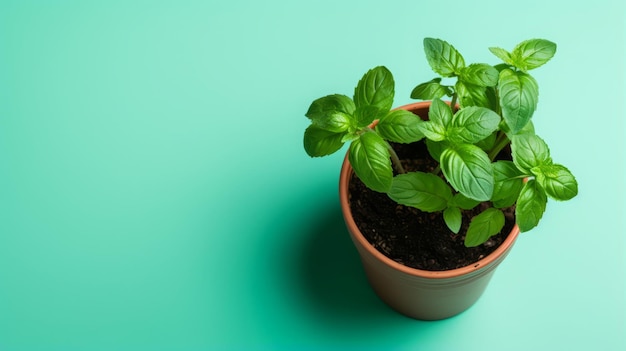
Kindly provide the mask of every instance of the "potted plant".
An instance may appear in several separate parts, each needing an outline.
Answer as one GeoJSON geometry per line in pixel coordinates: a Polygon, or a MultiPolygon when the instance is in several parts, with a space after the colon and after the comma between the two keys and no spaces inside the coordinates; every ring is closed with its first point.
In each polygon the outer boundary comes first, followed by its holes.
{"type": "Polygon", "coordinates": [[[574,176],[566,167],[553,161],[547,143],[535,133],[532,118],[538,99],[538,84],[529,72],[549,61],[556,52],[556,44],[544,39],[524,40],[511,51],[493,47],[488,49],[503,62],[494,66],[483,63],[466,64],[463,56],[451,45],[443,40],[425,38],[424,49],[429,66],[440,76],[414,87],[410,97],[424,101],[392,109],[395,88],[392,73],[382,65],[369,70],[356,85],[353,98],[339,94],[329,95],[313,101],[306,114],[312,123],[304,132],[304,147],[309,156],[318,157],[333,154],[346,143],[350,144],[340,175],[340,197],[344,218],[352,239],[358,249],[370,284],[382,300],[398,311],[414,318],[429,320],[443,319],[464,311],[480,297],[498,264],[504,259],[520,232],[526,232],[537,226],[545,211],[548,198],[561,201],[577,196],[578,186],[574,176]],[[445,95],[450,101],[441,100],[445,95]]]}

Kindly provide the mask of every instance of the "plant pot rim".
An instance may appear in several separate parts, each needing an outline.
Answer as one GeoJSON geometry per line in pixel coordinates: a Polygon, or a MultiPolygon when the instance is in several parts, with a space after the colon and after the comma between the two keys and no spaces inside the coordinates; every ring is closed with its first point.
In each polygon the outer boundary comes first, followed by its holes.
{"type": "MultiPolygon", "coordinates": [[[[490,254],[470,265],[450,270],[436,271],[423,270],[409,267],[394,261],[386,256],[375,248],[363,235],[357,226],[350,209],[348,196],[348,187],[353,171],[348,159],[348,153],[346,153],[341,169],[339,186],[341,207],[346,224],[354,239],[358,241],[369,253],[389,267],[393,269],[398,270],[412,276],[434,279],[444,279],[457,277],[476,272],[490,266],[496,262],[500,256],[507,253],[509,249],[514,243],[520,231],[517,223],[513,228],[507,237],[497,249],[490,254]]],[[[430,107],[430,101],[423,101],[404,105],[397,108],[414,112],[414,111],[430,107]]]]}

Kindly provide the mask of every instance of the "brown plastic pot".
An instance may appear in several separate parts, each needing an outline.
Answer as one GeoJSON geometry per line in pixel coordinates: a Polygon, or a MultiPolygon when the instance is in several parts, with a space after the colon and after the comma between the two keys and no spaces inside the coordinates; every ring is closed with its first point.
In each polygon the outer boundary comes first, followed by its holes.
{"type": "MultiPolygon", "coordinates": [[[[456,269],[444,271],[430,271],[411,268],[398,263],[385,256],[370,244],[357,227],[349,206],[348,186],[353,170],[346,155],[342,167],[340,177],[340,201],[345,222],[354,243],[360,255],[365,272],[371,286],[378,296],[388,305],[404,315],[421,320],[440,320],[459,314],[473,305],[483,293],[497,267],[504,259],[512,247],[519,234],[519,229],[516,224],[505,240],[494,252],[471,265],[456,269]]],[[[427,116],[430,102],[420,102],[399,107],[423,117],[427,116]]]]}

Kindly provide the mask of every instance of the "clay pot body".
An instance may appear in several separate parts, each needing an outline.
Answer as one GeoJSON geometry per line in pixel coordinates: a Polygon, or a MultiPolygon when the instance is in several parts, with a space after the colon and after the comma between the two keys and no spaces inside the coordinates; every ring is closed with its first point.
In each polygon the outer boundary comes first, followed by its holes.
{"type": "MultiPolygon", "coordinates": [[[[360,231],[352,216],[349,205],[348,186],[353,171],[346,154],[342,167],[340,177],[340,199],[344,219],[352,240],[360,255],[366,275],[372,288],[381,299],[391,307],[404,315],[421,320],[436,320],[448,318],[463,312],[474,304],[483,293],[497,267],[504,259],[512,247],[519,233],[517,224],[502,244],[491,254],[469,266],[447,271],[430,271],[411,268],[398,263],[385,256],[371,245],[360,231]]],[[[400,107],[423,117],[427,116],[430,102],[420,102],[400,107]]]]}

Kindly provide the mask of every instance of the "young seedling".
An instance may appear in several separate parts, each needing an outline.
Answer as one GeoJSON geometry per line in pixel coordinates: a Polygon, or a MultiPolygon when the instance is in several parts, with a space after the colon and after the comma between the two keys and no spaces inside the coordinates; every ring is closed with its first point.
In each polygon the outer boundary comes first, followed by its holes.
{"type": "Polygon", "coordinates": [[[516,222],[522,232],[536,227],[545,211],[548,198],[563,201],[577,196],[578,186],[575,178],[566,167],[552,161],[547,143],[536,134],[531,120],[538,102],[538,84],[529,72],[549,61],[556,52],[556,45],[548,40],[536,39],[521,42],[510,52],[500,48],[489,48],[503,62],[495,66],[483,63],[466,64],[462,55],[451,45],[443,40],[425,38],[424,48],[429,66],[440,76],[413,88],[411,98],[432,101],[426,121],[408,111],[391,109],[394,97],[394,80],[390,71],[382,65],[369,70],[356,85],[353,98],[343,95],[330,95],[314,100],[305,115],[312,121],[304,134],[304,149],[312,157],[326,156],[337,151],[346,143],[350,143],[348,158],[356,174],[368,188],[386,194],[397,203],[428,212],[441,212],[445,222],[451,231],[458,233],[462,225],[462,210],[470,210],[482,203],[489,205],[471,220],[464,243],[469,247],[480,245],[502,230],[505,223],[503,209],[515,205],[516,222]],[[406,172],[390,143],[413,143],[424,139],[429,153],[440,165],[432,172],[406,172]],[[509,144],[513,161],[496,160],[497,155],[509,144]],[[452,79],[454,84],[442,84],[442,78],[452,79]],[[445,95],[451,100],[449,104],[441,100],[445,95]]]}

